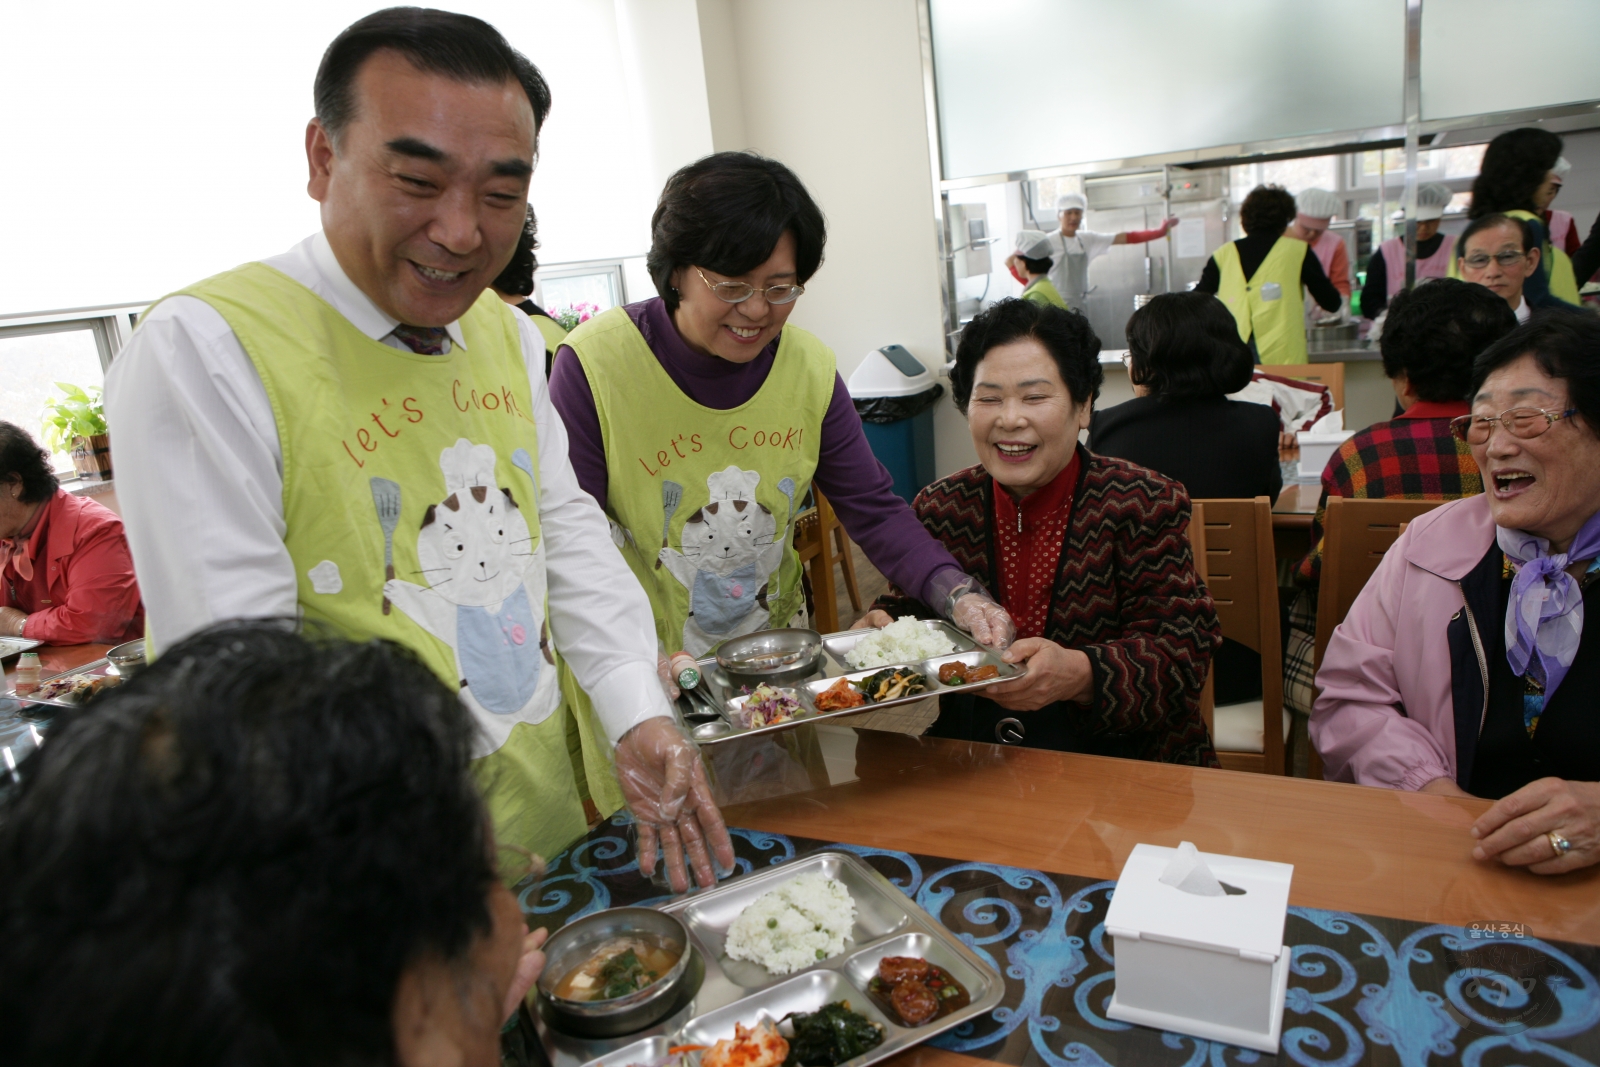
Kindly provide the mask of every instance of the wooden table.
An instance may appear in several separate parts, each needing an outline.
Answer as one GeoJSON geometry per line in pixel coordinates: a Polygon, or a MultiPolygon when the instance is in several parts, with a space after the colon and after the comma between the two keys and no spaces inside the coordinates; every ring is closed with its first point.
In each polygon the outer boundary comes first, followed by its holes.
{"type": "MultiPolygon", "coordinates": [[[[1188,839],[1201,850],[1295,864],[1291,904],[1452,924],[1486,920],[1530,923],[1534,936],[1600,944],[1600,867],[1548,878],[1472,859],[1468,828],[1489,802],[1248,773],[1193,768],[858,730],[857,781],[815,792],[726,808],[729,825],[924,854],[1100,878],[1116,878],[1136,842],[1175,846],[1188,839]]],[[[972,1057],[921,1046],[893,1062],[920,1067],[971,1067],[972,1057]]]]}

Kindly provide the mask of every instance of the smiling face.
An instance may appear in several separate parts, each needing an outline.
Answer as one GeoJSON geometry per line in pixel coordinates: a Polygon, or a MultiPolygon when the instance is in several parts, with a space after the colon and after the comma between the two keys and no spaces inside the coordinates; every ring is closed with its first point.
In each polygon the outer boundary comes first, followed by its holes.
{"type": "Polygon", "coordinates": [[[320,203],[323,228],[340,264],[352,281],[388,315],[415,326],[443,326],[459,319],[510,260],[522,229],[535,142],[535,119],[528,98],[518,83],[469,84],[417,69],[393,51],[379,51],[364,63],[354,80],[355,113],[335,143],[316,119],[308,127],[309,194],[320,203]]]}
{"type": "Polygon", "coordinates": [[[1484,286],[1503,298],[1514,309],[1521,305],[1524,282],[1538,269],[1539,255],[1537,248],[1524,254],[1522,229],[1513,222],[1490,227],[1473,234],[1462,252],[1460,270],[1463,280],[1484,286]],[[1509,266],[1501,265],[1495,257],[1515,253],[1519,258],[1509,266]],[[1468,261],[1479,254],[1489,256],[1487,264],[1480,267],[1471,266],[1468,261]]]}
{"type": "Polygon", "coordinates": [[[1048,485],[1070,463],[1080,432],[1088,427],[1092,404],[1075,402],[1062,378],[1055,360],[1038,340],[1028,337],[990,349],[974,369],[974,382],[967,412],[972,439],[981,463],[992,477],[1019,498],[1048,485]]]}
{"type": "MultiPolygon", "coordinates": [[[[1495,524],[1547,538],[1555,551],[1563,551],[1586,520],[1600,508],[1600,436],[1578,415],[1557,421],[1543,435],[1525,439],[1515,437],[1502,426],[1494,425],[1488,442],[1472,446],[1472,454],[1484,478],[1495,524]]],[[[1496,415],[1509,408],[1524,407],[1563,412],[1570,406],[1566,382],[1547,376],[1531,353],[1491,373],[1473,400],[1473,415],[1496,415]]]]}
{"type": "Polygon", "coordinates": [[[671,285],[678,290],[680,302],[673,314],[673,322],[685,342],[700,353],[737,363],[748,363],[778,336],[796,303],[773,305],[759,292],[736,304],[721,300],[708,286],[729,281],[742,282],[759,289],[779,284],[798,284],[795,237],[785,230],[767,260],[749,273],[735,277],[719,274],[703,267],[681,267],[673,272],[671,285]]]}

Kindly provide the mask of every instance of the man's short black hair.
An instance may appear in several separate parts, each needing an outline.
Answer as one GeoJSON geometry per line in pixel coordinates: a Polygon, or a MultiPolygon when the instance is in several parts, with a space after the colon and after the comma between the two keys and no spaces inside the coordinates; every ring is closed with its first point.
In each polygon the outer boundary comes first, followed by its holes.
{"type": "Polygon", "coordinates": [[[355,22],[338,35],[324,53],[314,83],[315,115],[336,145],[358,108],[353,86],[362,64],[376,52],[387,50],[401,54],[419,70],[442,75],[467,84],[498,84],[512,79],[521,85],[529,100],[536,120],[534,151],[551,106],[551,92],[540,71],[487,22],[471,16],[431,8],[391,7],[373,13],[355,22]]]}
{"type": "Polygon", "coordinates": [[[1472,220],[1456,243],[1456,257],[1460,259],[1465,257],[1468,240],[1479,233],[1496,227],[1509,226],[1518,231],[1521,236],[1522,251],[1526,252],[1535,246],[1536,240],[1527,221],[1502,213],[1489,213],[1472,220]]]}
{"type": "Polygon", "coordinates": [[[1495,137],[1486,148],[1473,187],[1467,217],[1475,219],[1485,215],[1515,210],[1538,211],[1534,195],[1554,167],[1563,150],[1563,140],[1559,135],[1539,127],[1523,127],[1507,131],[1495,137]]]}
{"type": "Polygon", "coordinates": [[[54,471],[50,452],[40,446],[26,431],[12,423],[0,421],[0,483],[6,483],[15,478],[21,479],[21,492],[17,500],[26,505],[46,501],[56,493],[59,483],[54,471]]]}
{"type": "Polygon", "coordinates": [[[1245,235],[1281,235],[1298,214],[1294,197],[1280,185],[1264,184],[1256,187],[1247,195],[1240,208],[1239,221],[1245,235]]]}
{"type": "Polygon", "coordinates": [[[1590,433],[1600,436],[1600,318],[1587,310],[1568,308],[1549,308],[1535,313],[1530,319],[1479,354],[1472,367],[1469,397],[1477,393],[1491,373],[1531,354],[1545,374],[1566,383],[1571,407],[1576,408],[1590,433]]]}
{"type": "Polygon", "coordinates": [[[539,245],[537,238],[537,221],[533,207],[529,203],[526,213],[525,224],[511,259],[507,266],[491,284],[492,288],[503,294],[529,296],[534,292],[534,275],[537,269],[537,260],[535,252],[539,245]]]}
{"type": "Polygon", "coordinates": [[[1054,263],[1052,257],[1033,258],[1022,256],[1019,252],[1018,257],[1030,273],[1041,275],[1047,274],[1054,263]]]}
{"type": "Polygon", "coordinates": [[[1243,389],[1252,380],[1253,358],[1248,346],[1239,338],[1237,322],[1224,304],[1210,293],[1190,291],[1160,294],[1135,311],[1127,323],[1126,333],[1131,359],[1129,371],[1131,383],[1147,387],[1151,395],[1160,400],[1220,398],[1243,389]]]}
{"type": "Polygon", "coordinates": [[[677,268],[698,266],[732,278],[754,270],[770,257],[785,230],[794,234],[798,282],[804,285],[822,264],[827,226],[822,212],[794,172],[782,163],[751,152],[733,151],[712,154],[679,170],[667,180],[652,218],[652,242],[646,265],[669,312],[675,310],[680,300],[671,280],[677,268]]]}
{"type": "Polygon", "coordinates": [[[950,375],[953,399],[958,410],[966,414],[975,380],[976,368],[990,350],[1029,337],[1038,341],[1052,357],[1075,404],[1091,403],[1097,398],[1105,374],[1099,362],[1101,343],[1085,316],[1058,307],[1015,298],[1001,300],[972,319],[963,329],[950,375]]]}
{"type": "Polygon", "coordinates": [[[1400,293],[1390,302],[1380,343],[1385,374],[1392,379],[1404,373],[1414,391],[1423,402],[1457,402],[1466,398],[1471,387],[1473,360],[1489,346],[1512,331],[1517,325],[1515,314],[1505,300],[1486,287],[1443,277],[1400,293]]]}
{"type": "Polygon", "coordinates": [[[132,680],[61,718],[22,770],[22,784],[0,803],[0,1022],[10,1061],[20,1064],[373,1064],[394,1062],[392,1009],[403,969],[422,958],[465,966],[474,945],[493,928],[487,898],[496,876],[485,809],[468,769],[475,726],[459,697],[400,645],[303,637],[287,621],[226,625],[178,643],[132,680]]]}

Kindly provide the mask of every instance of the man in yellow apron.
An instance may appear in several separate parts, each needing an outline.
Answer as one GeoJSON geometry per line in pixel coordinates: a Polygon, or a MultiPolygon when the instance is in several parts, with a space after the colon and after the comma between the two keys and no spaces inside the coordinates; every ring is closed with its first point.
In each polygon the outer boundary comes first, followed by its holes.
{"type": "Polygon", "coordinates": [[[544,338],[486,287],[508,263],[525,221],[527,187],[550,94],[537,70],[485,22],[449,12],[396,7],[359,20],[331,44],[316,78],[316,116],[308,127],[309,194],[321,204],[322,231],[282,255],[203,280],[153,305],[107,377],[107,411],[118,427],[120,498],[156,649],[226,617],[297,615],[353,639],[386,638],[406,646],[459,693],[480,724],[477,770],[500,841],[550,854],[585,831],[584,792],[607,814],[626,801],[640,822],[640,868],[653,872],[659,835],[674,888],[687,888],[684,851],[702,884],[714,880],[709,851],[728,867],[733,854],[694,747],[674,724],[659,681],[650,606],[611,545],[605,517],[576,483],[543,375],[544,338]]]}

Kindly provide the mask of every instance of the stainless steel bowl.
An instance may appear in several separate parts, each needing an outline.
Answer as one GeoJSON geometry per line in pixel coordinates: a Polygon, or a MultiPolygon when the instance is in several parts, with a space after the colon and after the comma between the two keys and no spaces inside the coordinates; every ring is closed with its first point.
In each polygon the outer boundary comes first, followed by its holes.
{"type": "Polygon", "coordinates": [[[801,677],[813,672],[822,652],[822,637],[815,630],[796,628],[783,628],[762,631],[727,641],[719,648],[716,659],[720,668],[736,682],[769,683],[801,677]]]}
{"type": "Polygon", "coordinates": [[[633,1033],[653,1025],[671,1011],[680,999],[677,995],[685,979],[692,950],[686,926],[678,918],[648,907],[622,907],[591,914],[567,924],[550,937],[545,947],[546,963],[538,983],[539,995],[562,1030],[581,1036],[604,1038],[633,1033]],[[612,938],[642,933],[654,934],[684,947],[678,961],[670,971],[647,988],[627,996],[601,1001],[577,1001],[554,996],[553,990],[563,977],[587,958],[599,944],[612,938]]]}
{"type": "Polygon", "coordinates": [[[106,659],[116,670],[117,674],[125,679],[130,678],[147,666],[145,641],[140,639],[113,647],[106,654],[106,659]]]}

